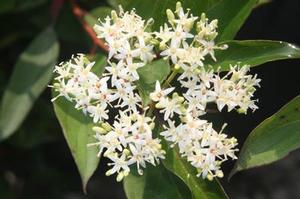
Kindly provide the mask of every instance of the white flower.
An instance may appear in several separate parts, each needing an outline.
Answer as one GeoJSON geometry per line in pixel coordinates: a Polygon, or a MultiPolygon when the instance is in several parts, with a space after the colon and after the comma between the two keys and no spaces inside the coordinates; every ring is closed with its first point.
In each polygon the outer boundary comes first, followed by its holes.
{"type": "Polygon", "coordinates": [[[178,14],[179,19],[175,19],[174,22],[177,24],[182,26],[186,32],[190,31],[190,30],[192,27],[196,19],[197,21],[198,17],[193,17],[193,16],[192,14],[190,18],[189,16],[189,12],[185,13],[184,12],[183,8],[179,5],[177,10],[176,11],[177,16],[178,14]]]}
{"type": "Polygon", "coordinates": [[[127,66],[128,72],[130,76],[130,80],[133,81],[135,81],[139,79],[139,76],[137,72],[137,69],[142,67],[146,64],[144,63],[134,63],[130,61],[126,66],[127,66]]]}
{"type": "Polygon", "coordinates": [[[148,62],[152,61],[154,57],[153,48],[155,46],[151,45],[146,45],[144,41],[142,39],[139,43],[138,45],[137,43],[137,47],[133,52],[133,54],[140,58],[143,62],[148,62]]]}
{"type": "Polygon", "coordinates": [[[159,108],[162,108],[161,113],[164,113],[164,118],[165,122],[169,118],[174,116],[174,113],[181,114],[182,114],[181,107],[181,102],[180,104],[176,98],[172,98],[172,99],[167,98],[163,100],[162,100],[158,103],[159,108]]]}
{"type": "Polygon", "coordinates": [[[155,32],[156,38],[160,39],[161,40],[160,44],[160,48],[165,48],[165,44],[172,38],[173,34],[170,30],[172,29],[170,28],[169,28],[167,24],[163,24],[165,25],[160,27],[160,31],[159,32],[155,32]]]}
{"type": "Polygon", "coordinates": [[[182,54],[183,50],[184,49],[179,48],[175,42],[173,42],[170,47],[169,47],[165,50],[160,53],[160,55],[164,57],[164,58],[168,58],[170,57],[173,64],[176,64],[179,56],[182,54]]]}
{"type": "Polygon", "coordinates": [[[155,87],[155,91],[150,93],[150,99],[155,102],[157,102],[161,100],[161,99],[165,97],[175,89],[173,87],[165,89],[166,90],[162,90],[159,82],[160,81],[156,81],[155,87]]]}
{"type": "Polygon", "coordinates": [[[100,103],[102,104],[98,104],[95,106],[91,106],[91,105],[87,107],[87,111],[89,112],[91,117],[93,117],[93,122],[95,123],[102,120],[103,119],[107,120],[109,118],[107,114],[108,112],[108,110],[106,110],[107,106],[107,104],[105,103],[100,103]]]}
{"type": "Polygon", "coordinates": [[[120,156],[122,157],[118,157],[117,155],[108,156],[108,158],[110,158],[113,162],[114,163],[110,163],[107,165],[111,166],[112,164],[113,168],[107,171],[106,174],[107,176],[108,174],[108,176],[113,174],[117,172],[118,174],[121,171],[126,173],[128,174],[130,170],[129,168],[129,164],[127,163],[129,163],[126,159],[126,154],[124,153],[120,156]]]}
{"type": "Polygon", "coordinates": [[[180,25],[178,25],[172,34],[171,41],[171,46],[175,47],[179,47],[181,43],[187,39],[195,37],[194,36],[194,35],[190,33],[185,31],[180,25]]]}

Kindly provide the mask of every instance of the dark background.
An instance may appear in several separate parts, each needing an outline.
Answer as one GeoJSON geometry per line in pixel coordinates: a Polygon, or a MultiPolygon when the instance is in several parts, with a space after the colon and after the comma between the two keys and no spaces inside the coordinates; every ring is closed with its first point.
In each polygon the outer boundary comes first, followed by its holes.
{"type": "MultiPolygon", "coordinates": [[[[79,199],[83,198],[112,199],[124,198],[122,183],[117,183],[113,177],[104,177],[107,161],[103,158],[98,169],[88,185],[88,193],[86,197],[82,192],[80,178],[51,106],[49,88],[36,103],[30,114],[16,134],[4,142],[0,144],[0,199],[40,199],[79,199]]],[[[252,114],[245,116],[234,113],[223,114],[224,120],[229,124],[227,131],[238,138],[240,147],[252,129],[266,118],[270,116],[286,103],[300,93],[299,60],[285,60],[265,64],[252,70],[262,79],[261,88],[257,90],[256,96],[259,100],[259,110],[252,114]]],[[[225,189],[233,199],[300,199],[300,151],[295,151],[285,158],[271,165],[253,169],[236,174],[228,183],[226,178],[234,162],[228,163],[224,166],[225,176],[222,180],[225,189]]],[[[28,12],[18,9],[14,12],[0,15],[0,97],[8,81],[17,57],[39,31],[43,29],[50,17],[48,12],[50,2],[46,2],[28,12]]],[[[237,39],[260,39],[281,40],[300,45],[300,0],[276,0],[271,3],[256,9],[251,15],[237,36],[237,39]]],[[[90,46],[90,42],[80,25],[70,12],[69,5],[64,5],[61,15],[61,19],[57,22],[57,31],[61,45],[61,55],[60,60],[64,60],[72,54],[81,51],[86,52],[90,46]],[[70,28],[66,32],[64,24],[69,24],[70,28]]],[[[104,4],[100,1],[82,1],[87,11],[94,6],[104,4]]]]}

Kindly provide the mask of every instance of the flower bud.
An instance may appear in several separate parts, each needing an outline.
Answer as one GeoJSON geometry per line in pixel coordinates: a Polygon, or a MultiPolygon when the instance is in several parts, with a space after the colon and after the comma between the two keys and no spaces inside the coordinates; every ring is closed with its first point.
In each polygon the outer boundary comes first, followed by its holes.
{"type": "Polygon", "coordinates": [[[97,133],[101,134],[105,134],[108,132],[106,130],[100,127],[95,126],[91,129],[97,133]]]}
{"type": "Polygon", "coordinates": [[[182,68],[177,64],[175,64],[174,67],[175,70],[180,70],[182,68]]]}
{"type": "Polygon", "coordinates": [[[117,176],[116,181],[117,179],[117,182],[123,181],[121,180],[125,177],[124,176],[123,172],[120,172],[117,176]]]}
{"type": "Polygon", "coordinates": [[[134,112],[132,115],[131,113],[131,119],[132,121],[136,121],[137,120],[137,116],[134,112]]]}
{"type": "Polygon", "coordinates": [[[206,19],[206,15],[207,14],[203,13],[202,12],[200,20],[203,22],[206,22],[207,18],[206,19]]]}
{"type": "Polygon", "coordinates": [[[58,89],[62,86],[58,83],[54,83],[53,86],[54,89],[58,89]]]}
{"type": "Polygon", "coordinates": [[[240,114],[247,114],[247,110],[243,108],[239,108],[238,110],[237,108],[237,112],[240,114]]]}
{"type": "Polygon", "coordinates": [[[151,130],[153,130],[155,127],[155,123],[153,122],[151,122],[150,125],[151,130]]]}
{"type": "Polygon", "coordinates": [[[125,170],[127,171],[123,171],[123,173],[124,177],[128,176],[130,172],[131,171],[125,170]]]}
{"type": "Polygon", "coordinates": [[[113,174],[111,169],[109,170],[104,174],[107,176],[109,176],[113,174]]]}
{"type": "Polygon", "coordinates": [[[155,106],[155,108],[160,109],[164,108],[161,103],[156,103],[155,106]]]}
{"type": "Polygon", "coordinates": [[[208,174],[207,177],[208,180],[211,181],[213,180],[213,176],[210,174],[208,174]]]}
{"type": "Polygon", "coordinates": [[[172,98],[178,98],[179,96],[177,92],[175,92],[172,94],[172,98]]]}
{"type": "Polygon", "coordinates": [[[195,20],[194,22],[194,20],[190,20],[185,26],[185,30],[189,32],[192,28],[193,28],[195,20]]]}
{"type": "Polygon", "coordinates": [[[184,102],[184,98],[181,96],[178,97],[178,102],[180,103],[184,102]]]}
{"type": "Polygon", "coordinates": [[[159,47],[159,49],[163,51],[164,50],[168,47],[167,46],[165,42],[160,42],[159,47]]]}
{"type": "Polygon", "coordinates": [[[178,1],[176,4],[176,12],[179,12],[180,9],[182,9],[182,5],[181,2],[178,1]]]}
{"type": "Polygon", "coordinates": [[[182,117],[180,117],[181,122],[185,123],[187,120],[188,119],[184,116],[182,117]]]}
{"type": "Polygon", "coordinates": [[[217,170],[216,172],[216,176],[220,178],[223,178],[224,176],[224,174],[221,170],[217,170]]]}
{"type": "Polygon", "coordinates": [[[181,114],[185,114],[186,113],[186,109],[185,106],[181,105],[183,106],[180,106],[179,110],[183,113],[181,114]]]}
{"type": "Polygon", "coordinates": [[[166,12],[167,17],[170,24],[173,25],[174,23],[175,17],[173,12],[169,9],[167,9],[166,12]]]}
{"type": "Polygon", "coordinates": [[[101,127],[102,125],[102,129],[103,128],[107,131],[111,131],[112,129],[111,125],[109,123],[105,122],[106,123],[102,123],[101,127]]]}
{"type": "Polygon", "coordinates": [[[197,68],[194,70],[195,75],[196,74],[197,75],[201,73],[201,70],[197,68]]]}
{"type": "Polygon", "coordinates": [[[118,16],[115,10],[112,10],[111,12],[111,16],[114,23],[116,23],[116,22],[118,18],[118,16]]]}
{"type": "Polygon", "coordinates": [[[150,26],[154,24],[154,20],[155,19],[151,18],[147,20],[146,25],[146,26],[150,26]]]}
{"type": "Polygon", "coordinates": [[[151,38],[149,41],[150,44],[155,45],[159,45],[160,43],[157,39],[151,38]]]}
{"type": "Polygon", "coordinates": [[[124,149],[123,152],[126,156],[129,156],[131,154],[130,150],[126,149],[124,149]]]}
{"type": "Polygon", "coordinates": [[[218,21],[219,20],[215,19],[211,21],[210,24],[211,25],[215,28],[219,27],[218,26],[218,21]]]}

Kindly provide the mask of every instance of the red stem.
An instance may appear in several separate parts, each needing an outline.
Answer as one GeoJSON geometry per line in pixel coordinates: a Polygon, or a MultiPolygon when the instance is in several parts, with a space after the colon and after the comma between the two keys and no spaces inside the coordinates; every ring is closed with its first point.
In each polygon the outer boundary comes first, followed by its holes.
{"type": "Polygon", "coordinates": [[[108,47],[104,42],[104,41],[98,38],[92,27],[91,28],[85,20],[84,17],[87,13],[87,12],[80,8],[76,1],[77,0],[70,0],[71,5],[72,7],[72,11],[73,13],[79,21],[89,36],[92,40],[93,44],[97,46],[101,49],[106,52],[108,52],[108,47]]]}

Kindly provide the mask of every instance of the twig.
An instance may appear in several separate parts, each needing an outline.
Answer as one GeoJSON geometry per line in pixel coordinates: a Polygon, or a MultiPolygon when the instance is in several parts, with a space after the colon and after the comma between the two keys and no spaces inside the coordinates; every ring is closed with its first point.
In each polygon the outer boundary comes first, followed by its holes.
{"type": "Polygon", "coordinates": [[[87,13],[87,12],[80,8],[81,7],[77,4],[76,0],[69,0],[71,4],[73,13],[82,25],[82,26],[85,30],[89,36],[92,40],[93,44],[98,46],[102,50],[107,53],[108,51],[108,47],[104,42],[104,41],[98,38],[92,27],[91,28],[85,20],[84,17],[87,13]]]}

